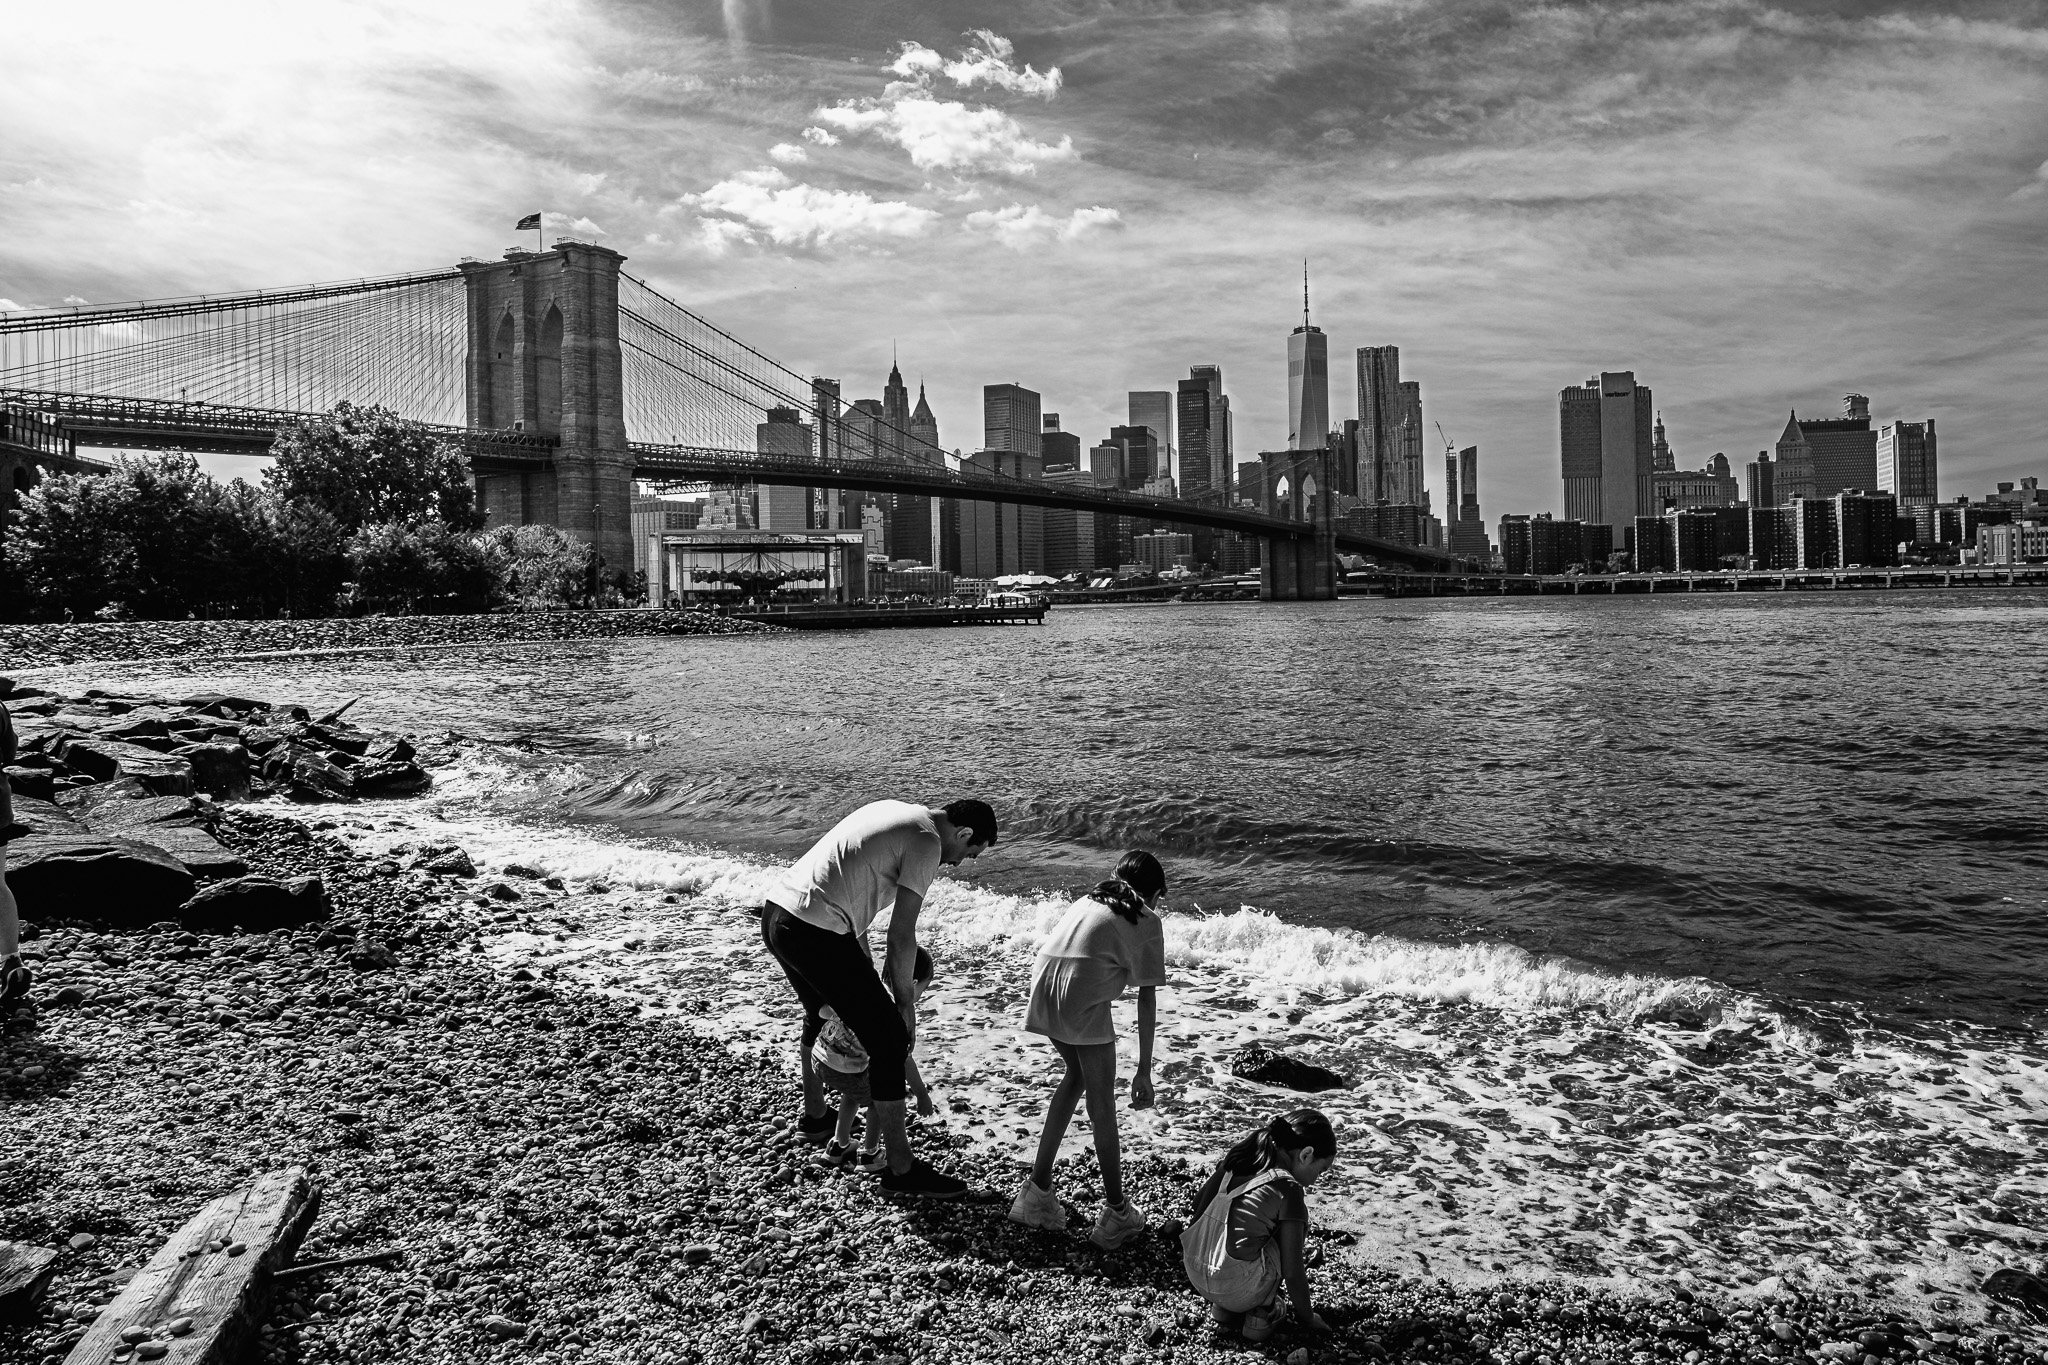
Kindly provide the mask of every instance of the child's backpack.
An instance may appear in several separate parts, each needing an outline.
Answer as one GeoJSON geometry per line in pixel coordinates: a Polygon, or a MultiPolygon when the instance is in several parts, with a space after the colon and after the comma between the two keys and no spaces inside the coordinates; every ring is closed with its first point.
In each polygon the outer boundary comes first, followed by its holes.
{"type": "Polygon", "coordinates": [[[1247,1262],[1230,1256],[1228,1246],[1230,1211],[1239,1197],[1287,1174],[1277,1167],[1259,1172],[1233,1188],[1221,1190],[1181,1236],[1184,1268],[1192,1285],[1208,1302],[1230,1311],[1246,1311],[1265,1303],[1277,1279],[1277,1266],[1270,1256],[1247,1262]]]}

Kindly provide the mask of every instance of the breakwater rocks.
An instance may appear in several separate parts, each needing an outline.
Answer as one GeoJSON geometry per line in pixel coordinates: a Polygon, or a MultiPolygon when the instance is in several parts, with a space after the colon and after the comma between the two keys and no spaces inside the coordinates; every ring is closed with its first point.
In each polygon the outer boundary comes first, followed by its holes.
{"type": "Polygon", "coordinates": [[[0,677],[0,695],[13,717],[19,753],[3,774],[12,794],[13,825],[7,853],[7,880],[28,920],[78,911],[115,924],[138,925],[176,915],[194,927],[230,924],[264,928],[303,920],[324,911],[323,891],[316,878],[288,884],[250,875],[246,862],[217,838],[220,804],[274,795],[312,803],[418,794],[432,785],[411,739],[357,729],[336,712],[314,718],[305,708],[210,692],[178,698],[121,695],[94,688],[79,696],[56,695],[0,677]]]}
{"type": "MultiPolygon", "coordinates": [[[[1312,1238],[1318,1307],[1337,1329],[1329,1338],[1283,1333],[1255,1351],[1210,1330],[1182,1276],[1170,1224],[1116,1253],[1099,1252],[1082,1237],[1100,1188],[1085,1156],[1059,1177],[1078,1204],[1069,1234],[1020,1229],[1002,1217],[1020,1169],[944,1130],[920,1127],[922,1148],[977,1187],[957,1205],[893,1204],[868,1176],[817,1169],[790,1130],[796,1088],[786,1057],[737,1049],[684,1015],[658,1018],[483,949],[501,935],[573,930],[582,888],[429,844],[358,858],[339,834],[351,810],[261,811],[229,807],[216,820],[220,842],[257,874],[283,886],[319,878],[332,907],[315,921],[258,932],[196,932],[169,920],[126,931],[70,915],[33,924],[39,1004],[0,1038],[0,1235],[64,1249],[50,1294],[23,1329],[0,1334],[0,1365],[60,1360],[126,1276],[203,1202],[270,1169],[305,1164],[323,1185],[322,1210],[300,1262],[393,1251],[388,1261],[323,1270],[281,1286],[255,1358],[318,1365],[467,1360],[556,1362],[925,1361],[1429,1362],[1433,1365],[1681,1365],[1748,1360],[1797,1365],[1982,1365],[2040,1359],[2006,1332],[1900,1319],[1863,1300],[1799,1295],[1767,1286],[1741,1301],[1695,1295],[1681,1278],[1621,1296],[1582,1285],[1430,1282],[1359,1267],[1338,1235],[1312,1238]]],[[[1159,1221],[1182,1216],[1202,1172],[1188,1162],[1137,1155],[1126,1172],[1133,1198],[1159,1221]]],[[[726,972],[715,959],[676,971],[676,999],[716,1000],[726,972]]]]}
{"type": "Polygon", "coordinates": [[[407,647],[427,647],[670,636],[781,633],[784,628],[694,611],[654,610],[511,613],[474,616],[367,617],[296,620],[205,620],[25,625],[0,624],[0,666],[21,669],[99,661],[407,647]]]}

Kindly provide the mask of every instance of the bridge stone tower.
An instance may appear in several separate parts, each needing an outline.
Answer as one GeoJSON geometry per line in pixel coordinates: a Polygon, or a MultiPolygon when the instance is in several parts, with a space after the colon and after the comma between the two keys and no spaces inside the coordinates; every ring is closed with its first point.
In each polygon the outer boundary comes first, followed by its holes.
{"type": "Polygon", "coordinates": [[[1272,537],[1265,540],[1261,600],[1328,600],[1336,597],[1335,515],[1336,489],[1327,448],[1262,454],[1265,506],[1273,515],[1311,524],[1310,533],[1299,538],[1272,537]]]}
{"type": "Polygon", "coordinates": [[[463,262],[468,302],[467,358],[465,368],[467,424],[472,429],[523,431],[557,439],[551,463],[482,456],[475,465],[480,503],[491,525],[553,524],[572,537],[597,546],[608,574],[632,568],[634,560],[629,511],[634,460],[627,447],[618,320],[618,279],[624,255],[592,244],[564,243],[545,253],[511,251],[498,263],[463,262]]]}

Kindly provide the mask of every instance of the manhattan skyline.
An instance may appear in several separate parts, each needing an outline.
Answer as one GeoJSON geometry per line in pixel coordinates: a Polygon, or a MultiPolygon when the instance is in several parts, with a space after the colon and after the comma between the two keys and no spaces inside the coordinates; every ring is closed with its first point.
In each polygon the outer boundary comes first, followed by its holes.
{"type": "MultiPolygon", "coordinates": [[[[1695,463],[1719,449],[1738,465],[1769,445],[1788,410],[1823,412],[1850,391],[1870,394],[1877,421],[1939,419],[1944,487],[1973,488],[2038,470],[2043,452],[2048,170],[2048,33],[2024,7],[1678,5],[1499,14],[1452,3],[1395,11],[1239,5],[1178,11],[918,4],[861,10],[735,1],[671,14],[633,5],[438,7],[431,16],[353,5],[286,17],[206,4],[103,24],[51,9],[23,15],[22,45],[45,56],[0,89],[0,299],[27,306],[205,292],[432,267],[525,242],[509,221],[542,206],[549,231],[623,250],[632,269],[806,374],[885,376],[894,341],[909,384],[925,380],[947,447],[968,446],[983,384],[1015,380],[1091,439],[1126,420],[1126,391],[1168,389],[1201,362],[1228,374],[1238,458],[1286,443],[1285,339],[1298,322],[1300,257],[1315,261],[1315,318],[1336,358],[1391,344],[1453,441],[1485,450],[1482,496],[1489,512],[1558,506],[1555,394],[1593,372],[1634,371],[1695,463]],[[65,95],[63,72],[85,62],[120,74],[83,107],[65,95]],[[1341,85],[1316,77],[1363,61],[1377,79],[1341,85]]],[[[1337,384],[1330,419],[1352,416],[1337,384]]]]}

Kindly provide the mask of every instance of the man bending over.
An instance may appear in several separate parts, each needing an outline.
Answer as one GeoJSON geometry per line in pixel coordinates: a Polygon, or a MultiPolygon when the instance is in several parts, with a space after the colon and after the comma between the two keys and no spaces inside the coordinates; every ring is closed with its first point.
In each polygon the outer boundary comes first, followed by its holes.
{"type": "Polygon", "coordinates": [[[914,1042],[916,929],[925,894],[939,868],[977,857],[998,840],[995,817],[987,803],[964,798],[939,809],[897,801],[877,801],[854,811],[819,840],[769,892],[762,916],[763,942],[782,967],[805,1009],[801,1049],[805,1115],[799,1130],[810,1141],[823,1142],[835,1124],[810,1056],[822,1023],[819,1010],[829,1005],[855,1034],[869,1055],[873,1111],[887,1158],[881,1184],[891,1192],[934,1198],[954,1198],[965,1191],[965,1182],[938,1172],[912,1154],[905,1126],[906,1062],[914,1042]],[[890,913],[883,973],[878,973],[867,946],[867,929],[884,910],[890,913]]]}

